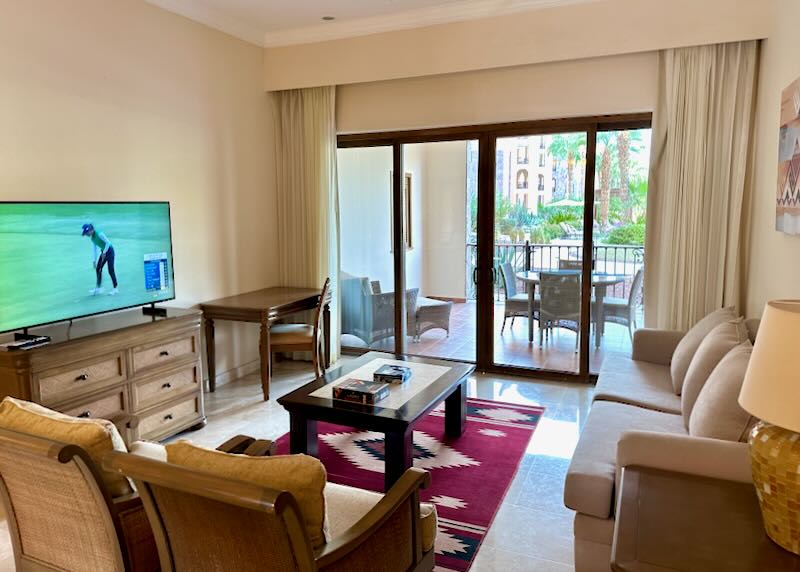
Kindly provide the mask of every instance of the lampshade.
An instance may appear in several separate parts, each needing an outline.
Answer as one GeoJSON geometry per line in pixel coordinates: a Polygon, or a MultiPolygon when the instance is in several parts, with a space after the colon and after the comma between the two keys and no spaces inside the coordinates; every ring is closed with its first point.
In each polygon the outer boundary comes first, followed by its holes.
{"type": "Polygon", "coordinates": [[[758,329],[755,343],[738,401],[743,408],[754,416],[779,427],[800,433],[800,300],[776,300],[767,303],[758,329]]]}

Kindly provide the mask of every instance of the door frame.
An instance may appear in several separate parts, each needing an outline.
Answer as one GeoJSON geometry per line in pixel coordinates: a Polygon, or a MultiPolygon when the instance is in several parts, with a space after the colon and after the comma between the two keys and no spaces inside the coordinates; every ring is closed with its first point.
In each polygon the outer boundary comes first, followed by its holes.
{"type": "Polygon", "coordinates": [[[586,172],[592,176],[585,176],[583,252],[593,252],[593,209],[595,189],[596,137],[597,132],[652,128],[652,112],[586,116],[580,117],[405,130],[337,134],[337,148],[393,147],[393,227],[395,231],[392,237],[395,303],[395,353],[406,353],[405,291],[406,287],[405,250],[403,239],[403,145],[410,144],[465,140],[477,140],[479,147],[478,173],[477,264],[476,369],[481,372],[523,376],[538,379],[586,382],[594,381],[597,376],[589,372],[591,291],[592,256],[583,256],[582,281],[582,310],[579,364],[579,372],[561,372],[494,363],[494,306],[493,301],[494,267],[493,263],[495,194],[496,142],[498,137],[528,136],[582,131],[587,133],[586,172]]]}

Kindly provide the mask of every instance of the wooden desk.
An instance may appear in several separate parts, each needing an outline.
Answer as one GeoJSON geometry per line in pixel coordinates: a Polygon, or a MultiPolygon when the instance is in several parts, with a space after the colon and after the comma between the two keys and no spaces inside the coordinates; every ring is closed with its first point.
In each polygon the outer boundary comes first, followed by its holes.
{"type": "MultiPolygon", "coordinates": [[[[269,386],[271,375],[269,330],[273,323],[292,314],[317,308],[322,289],[290,287],[273,287],[206,302],[200,305],[204,315],[209,379],[209,391],[215,391],[215,355],[214,320],[224,320],[260,323],[260,344],[261,378],[264,400],[269,400],[269,386]]],[[[330,298],[323,306],[324,370],[330,366],[330,298]]]]}
{"type": "Polygon", "coordinates": [[[765,533],[755,491],[751,484],[636,467],[626,467],[623,471],[612,549],[612,569],[616,572],[705,572],[718,570],[728,572],[800,572],[800,558],[780,547],[769,539],[765,533]]]}

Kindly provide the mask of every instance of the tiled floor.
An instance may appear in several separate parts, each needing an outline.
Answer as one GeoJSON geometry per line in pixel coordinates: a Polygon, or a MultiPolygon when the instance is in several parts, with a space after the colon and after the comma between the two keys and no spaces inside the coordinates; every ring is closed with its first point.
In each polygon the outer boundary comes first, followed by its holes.
{"type": "MultiPolygon", "coordinates": [[[[550,339],[540,347],[538,340],[538,322],[534,322],[534,343],[528,342],[528,321],[523,317],[516,318],[512,327],[510,318],[504,331],[500,333],[503,321],[504,304],[499,301],[495,306],[494,316],[495,328],[495,362],[502,364],[557,371],[576,372],[579,366],[578,361],[579,357],[575,350],[576,333],[560,328],[554,330],[550,339]]],[[[462,303],[454,303],[451,313],[449,337],[444,330],[438,329],[425,332],[419,341],[413,341],[409,338],[408,353],[433,357],[475,361],[476,343],[476,318],[477,306],[473,300],[462,303]]],[[[605,355],[610,351],[630,351],[630,336],[626,327],[608,323],[599,349],[595,350],[593,333],[590,354],[590,370],[598,373],[605,355]]],[[[373,348],[392,351],[393,347],[393,338],[374,343],[373,348]]],[[[342,339],[343,345],[364,346],[363,342],[352,336],[346,335],[342,339]]]]}
{"type": "MultiPolygon", "coordinates": [[[[592,386],[568,383],[532,381],[518,378],[476,375],[469,382],[469,396],[546,407],[546,411],[536,431],[525,456],[472,568],[474,572],[527,571],[566,572],[573,569],[572,534],[572,512],[564,507],[562,501],[564,475],[589,409],[593,391],[592,386]]],[[[207,395],[206,406],[209,422],[204,429],[179,436],[207,446],[215,446],[239,432],[273,440],[289,430],[289,414],[275,401],[278,397],[310,380],[310,369],[306,364],[284,362],[277,364],[269,402],[262,402],[258,376],[251,375],[218,388],[217,392],[207,395]]],[[[5,520],[0,523],[0,572],[14,570],[12,553],[5,520]]]]}

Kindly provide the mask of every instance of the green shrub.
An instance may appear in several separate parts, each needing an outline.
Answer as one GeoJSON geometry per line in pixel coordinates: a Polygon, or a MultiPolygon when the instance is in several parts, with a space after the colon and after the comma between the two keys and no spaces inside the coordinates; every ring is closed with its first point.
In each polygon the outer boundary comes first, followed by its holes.
{"type": "Polygon", "coordinates": [[[608,244],[631,245],[644,245],[645,237],[645,224],[641,223],[629,224],[612,229],[609,233],[605,242],[608,244]]]}

